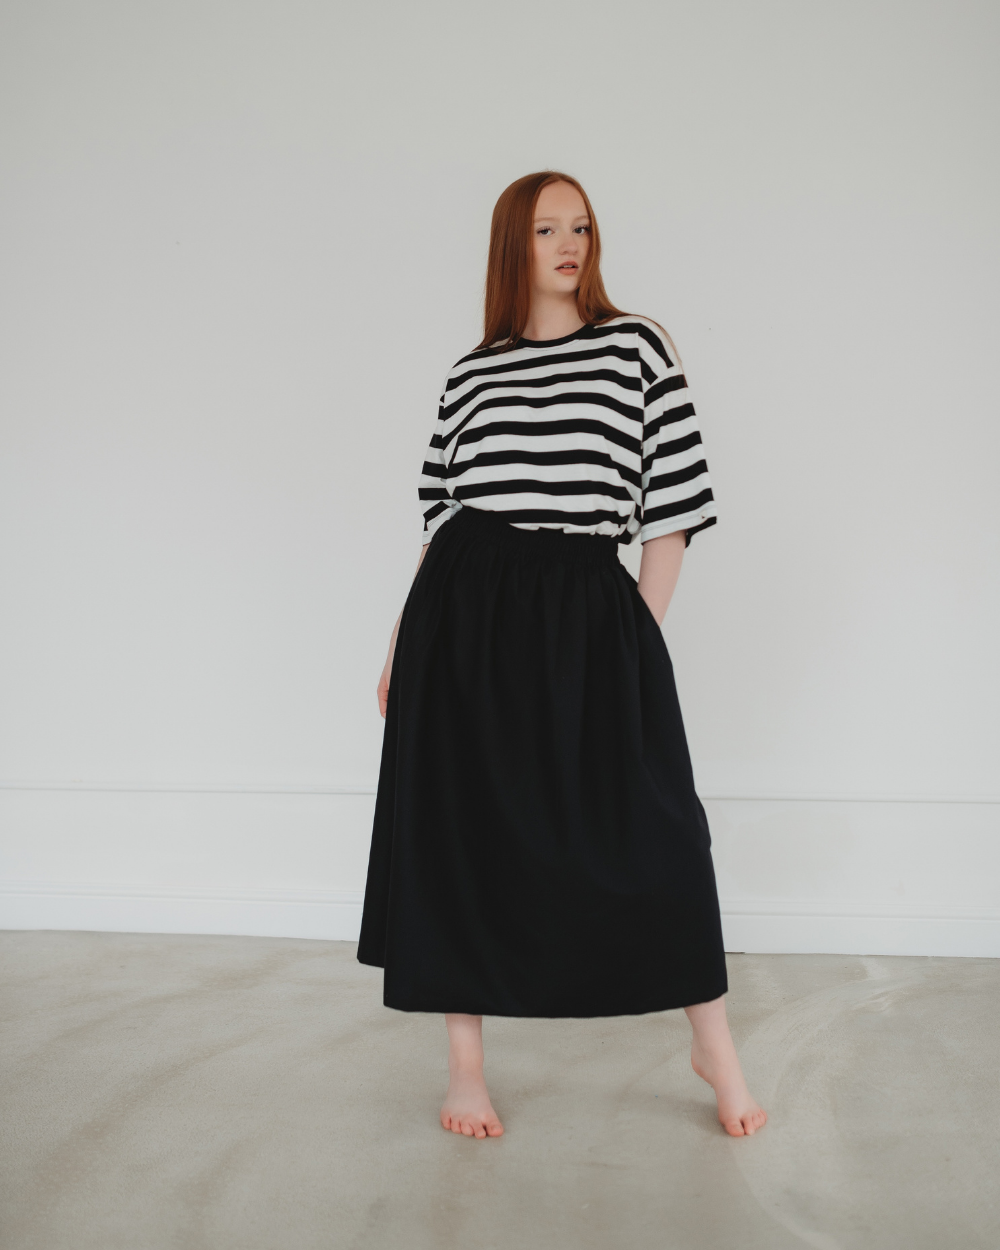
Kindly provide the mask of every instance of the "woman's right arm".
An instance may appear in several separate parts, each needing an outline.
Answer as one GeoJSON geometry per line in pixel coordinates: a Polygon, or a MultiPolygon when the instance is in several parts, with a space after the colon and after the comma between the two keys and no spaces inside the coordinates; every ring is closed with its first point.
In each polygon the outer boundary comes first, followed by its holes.
{"type": "MultiPolygon", "coordinates": [[[[381,717],[385,718],[388,698],[388,692],[395,647],[402,611],[401,612],[393,628],[390,640],[387,659],[378,685],[377,692],[381,717]]],[[[414,577],[419,569],[430,544],[428,543],[422,546],[421,553],[415,570],[414,577]]]]}

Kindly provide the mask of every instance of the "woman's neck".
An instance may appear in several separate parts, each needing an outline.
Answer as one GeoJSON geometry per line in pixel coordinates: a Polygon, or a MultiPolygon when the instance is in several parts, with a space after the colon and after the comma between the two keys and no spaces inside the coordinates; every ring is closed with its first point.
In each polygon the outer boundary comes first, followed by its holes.
{"type": "Polygon", "coordinates": [[[530,311],[523,335],[527,339],[544,341],[564,337],[580,329],[584,324],[578,312],[575,294],[554,296],[535,293],[532,298],[530,311]]]}

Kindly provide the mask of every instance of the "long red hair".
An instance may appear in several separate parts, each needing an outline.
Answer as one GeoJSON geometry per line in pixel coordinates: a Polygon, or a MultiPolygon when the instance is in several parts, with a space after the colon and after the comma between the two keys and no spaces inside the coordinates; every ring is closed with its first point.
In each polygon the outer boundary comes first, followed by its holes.
{"type": "Polygon", "coordinates": [[[625,313],[613,305],[607,296],[600,271],[601,242],[596,219],[585,191],[576,179],[559,171],[548,170],[527,175],[510,184],[498,199],[492,217],[484,303],[484,336],[477,350],[496,345],[509,350],[523,334],[530,313],[533,227],[534,212],[541,189],[553,182],[566,182],[580,193],[590,220],[590,245],[577,292],[577,311],[585,324],[593,325],[625,313]]]}

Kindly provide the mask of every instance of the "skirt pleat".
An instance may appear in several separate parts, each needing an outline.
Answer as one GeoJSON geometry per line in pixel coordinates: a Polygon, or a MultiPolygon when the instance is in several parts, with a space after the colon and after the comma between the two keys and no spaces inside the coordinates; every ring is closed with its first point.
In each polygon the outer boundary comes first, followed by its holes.
{"type": "Polygon", "coordinates": [[[384,969],[384,1003],[399,1010],[542,1017],[590,1017],[659,1011],[714,1000],[728,989],[709,826],[697,795],[669,655],[661,632],[610,537],[514,528],[497,514],[465,506],[436,533],[411,586],[401,619],[392,669],[358,959],[384,969]]]}

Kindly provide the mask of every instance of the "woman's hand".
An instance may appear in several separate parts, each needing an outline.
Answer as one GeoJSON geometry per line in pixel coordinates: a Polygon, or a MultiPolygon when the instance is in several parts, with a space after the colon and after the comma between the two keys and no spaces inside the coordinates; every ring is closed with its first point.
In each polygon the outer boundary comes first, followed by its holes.
{"type": "Polygon", "coordinates": [[[396,640],[399,623],[398,618],[392,634],[388,655],[377,688],[377,694],[381,717],[385,719],[388,700],[388,693],[396,640]]]}
{"type": "MultiPolygon", "coordinates": [[[[394,626],[390,640],[388,654],[377,688],[377,695],[380,713],[384,720],[386,716],[390,681],[396,642],[402,614],[401,612],[394,626]]],[[[419,570],[428,549],[429,544],[423,544],[414,577],[419,570]]]]}

